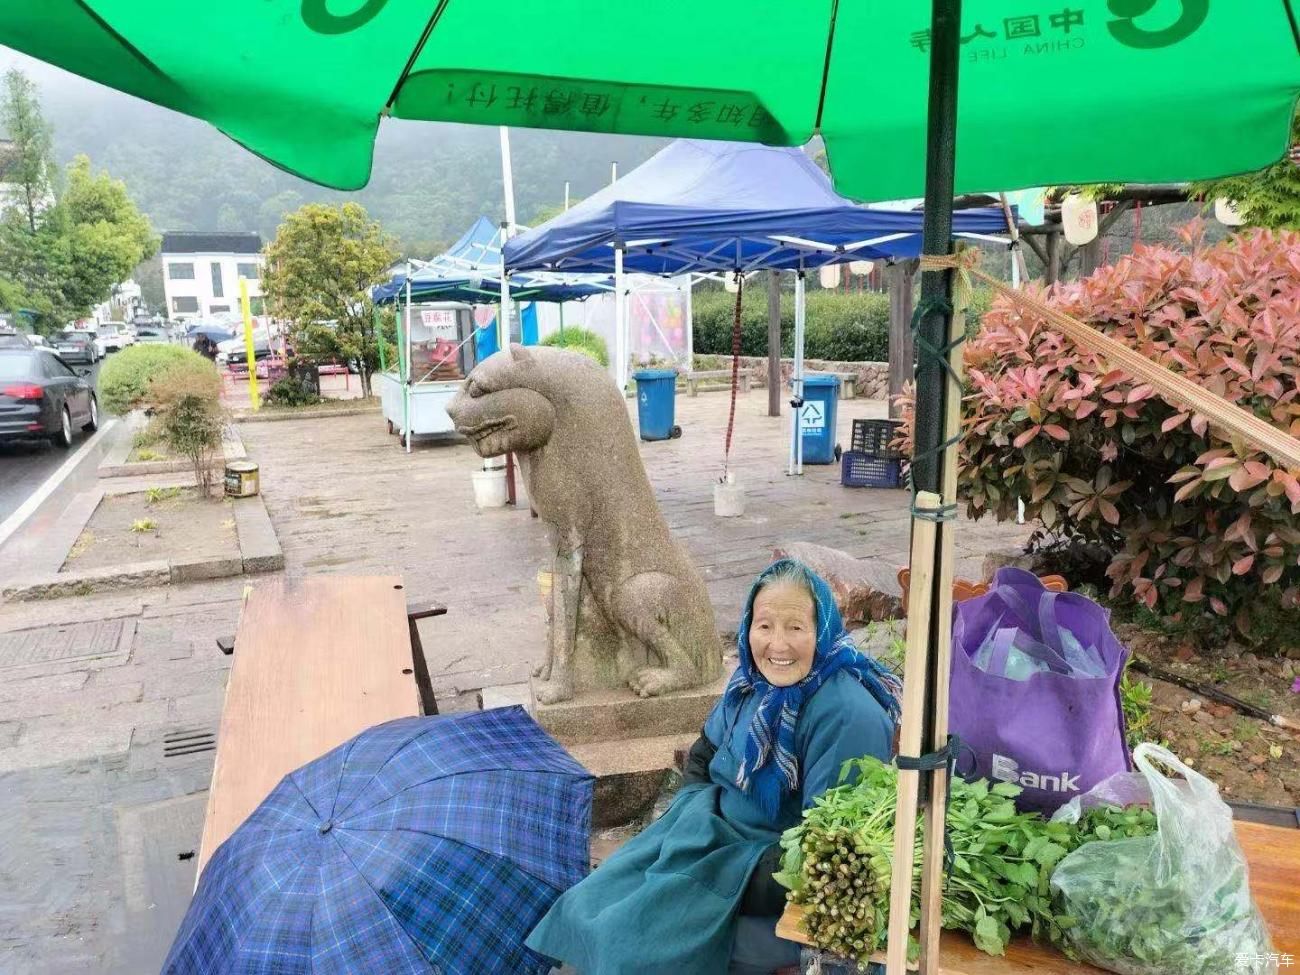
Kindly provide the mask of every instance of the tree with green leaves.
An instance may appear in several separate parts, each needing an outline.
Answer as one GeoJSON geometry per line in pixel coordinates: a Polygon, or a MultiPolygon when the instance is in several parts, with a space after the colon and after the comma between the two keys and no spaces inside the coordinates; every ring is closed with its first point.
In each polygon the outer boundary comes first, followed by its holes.
{"type": "Polygon", "coordinates": [[[315,203],[302,206],[285,219],[267,248],[262,284],[271,315],[292,322],[294,346],[298,353],[358,362],[364,395],[371,395],[370,376],[379,359],[370,288],[384,279],[384,273],[397,257],[391,240],[361,205],[351,202],[336,206],[315,203]]]}
{"type": "Polygon", "coordinates": [[[0,149],[0,181],[12,189],[0,199],[0,210],[11,208],[20,213],[30,232],[35,233],[40,212],[53,202],[55,169],[52,145],[52,129],[43,116],[36,86],[24,73],[15,68],[6,72],[0,99],[0,128],[7,137],[9,144],[0,149]]]}
{"type": "Polygon", "coordinates": [[[63,197],[39,213],[34,231],[23,221],[0,222],[0,262],[24,306],[36,312],[36,329],[47,334],[65,326],[68,320],[87,314],[93,306],[109,298],[114,285],[126,279],[140,262],[155,253],[159,239],[126,192],[124,185],[104,172],[94,173],[87,158],[81,155],[68,167],[63,197]]]}
{"type": "MultiPolygon", "coordinates": [[[[1191,194],[1207,201],[1223,198],[1233,201],[1248,225],[1291,230],[1300,229],[1300,159],[1295,158],[1294,150],[1272,166],[1256,172],[1192,184],[1191,194]]],[[[1291,145],[1300,145],[1300,111],[1293,120],[1291,145]]]]}
{"type": "Polygon", "coordinates": [[[92,173],[90,161],[85,155],[76,158],[66,172],[66,191],[48,216],[48,220],[65,240],[71,259],[61,288],[65,305],[77,311],[88,309],[108,297],[114,285],[128,278],[137,264],[156,253],[159,242],[148,221],[131,200],[123,183],[104,172],[92,173]]]}

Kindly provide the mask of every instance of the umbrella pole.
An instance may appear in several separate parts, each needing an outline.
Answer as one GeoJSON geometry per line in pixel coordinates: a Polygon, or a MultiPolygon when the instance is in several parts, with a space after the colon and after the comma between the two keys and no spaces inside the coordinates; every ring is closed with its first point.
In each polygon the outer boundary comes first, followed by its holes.
{"type": "Polygon", "coordinates": [[[405,439],[405,450],[409,455],[412,446],[411,417],[411,378],[413,374],[410,307],[411,303],[411,267],[408,262],[405,288],[406,292],[404,307],[405,325],[404,343],[405,347],[405,372],[403,376],[403,395],[405,439]]]}
{"type": "MultiPolygon", "coordinates": [[[[513,194],[511,189],[507,196],[507,221],[502,228],[500,275],[501,311],[498,317],[499,350],[506,354],[510,354],[509,346],[510,336],[508,327],[505,323],[510,312],[510,295],[504,251],[505,243],[509,238],[513,225],[513,194]]],[[[516,491],[513,453],[507,452],[505,462],[507,497],[507,506],[513,507],[516,503],[516,491]]],[[[509,156],[506,129],[502,126],[503,160],[508,161],[509,156]]],[[[489,462],[485,459],[484,470],[489,469],[489,462]]],[[[523,340],[521,320],[521,345],[523,340]]],[[[504,166],[508,167],[508,162],[503,162],[504,166]]]]}
{"type": "Polygon", "coordinates": [[[619,389],[620,395],[624,395],[627,381],[626,374],[626,359],[624,325],[626,314],[626,306],[624,262],[624,251],[621,241],[615,248],[615,327],[614,331],[615,379],[619,389]]]}
{"type": "MultiPolygon", "coordinates": [[[[920,975],[937,974],[948,767],[924,773],[915,768],[923,751],[937,752],[946,747],[952,606],[953,536],[956,496],[956,442],[960,426],[960,389],[948,369],[961,364],[961,345],[946,350],[963,326],[960,316],[952,316],[952,271],[923,272],[918,329],[912,482],[917,494],[914,506],[912,584],[909,595],[909,643],[906,661],[902,726],[900,730],[897,823],[886,975],[905,975],[914,849],[913,821],[918,804],[926,809],[921,899],[920,975]]],[[[950,254],[954,187],[961,0],[932,0],[929,100],[923,254],[950,254]]]]}
{"type": "MultiPolygon", "coordinates": [[[[805,275],[801,265],[796,271],[794,319],[795,326],[794,353],[792,372],[791,428],[792,432],[789,453],[788,475],[793,476],[802,472],[801,432],[802,406],[802,314],[805,290],[805,275]]],[[[775,382],[780,382],[779,367],[775,382]]]]}

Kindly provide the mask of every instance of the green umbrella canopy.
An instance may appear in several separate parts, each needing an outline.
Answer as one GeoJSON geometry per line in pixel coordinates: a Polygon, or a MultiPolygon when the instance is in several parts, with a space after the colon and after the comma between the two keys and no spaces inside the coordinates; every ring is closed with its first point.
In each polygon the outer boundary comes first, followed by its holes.
{"type": "MultiPolygon", "coordinates": [[[[865,201],[921,196],[924,170],[930,5],[912,0],[664,0],[654,4],[577,0],[260,0],[178,4],[172,0],[44,0],[0,5],[0,42],[97,81],[208,121],[277,166],[332,187],[355,189],[368,181],[374,135],[381,116],[675,137],[720,138],[797,146],[822,133],[839,192],[865,201]]],[[[1296,22],[1287,0],[965,0],[962,23],[956,192],[978,192],[1057,183],[1188,180],[1262,168],[1284,154],[1300,76],[1296,22]]]]}

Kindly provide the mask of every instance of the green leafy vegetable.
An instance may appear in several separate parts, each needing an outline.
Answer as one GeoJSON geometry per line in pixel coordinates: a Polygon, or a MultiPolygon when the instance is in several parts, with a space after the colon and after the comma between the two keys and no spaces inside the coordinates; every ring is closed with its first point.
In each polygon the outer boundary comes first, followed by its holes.
{"type": "MultiPolygon", "coordinates": [[[[1155,818],[1146,810],[1099,807],[1088,812],[1078,824],[1046,821],[1039,813],[1018,813],[1013,801],[1022,790],[1012,783],[952,782],[947,828],[953,855],[943,894],[942,926],[967,932],[982,951],[1001,956],[1013,933],[1028,927],[1036,936],[1060,943],[1077,921],[1053,903],[1049,880],[1057,864],[1080,845],[1105,838],[1145,835],[1155,830],[1155,818]]],[[[897,768],[869,757],[845,763],[839,786],[818,797],[801,822],[783,835],[784,858],[775,879],[790,890],[789,900],[804,907],[804,927],[815,945],[861,963],[884,946],[887,933],[897,791],[897,768]]],[[[919,919],[920,838],[914,853],[911,925],[919,919]]]]}

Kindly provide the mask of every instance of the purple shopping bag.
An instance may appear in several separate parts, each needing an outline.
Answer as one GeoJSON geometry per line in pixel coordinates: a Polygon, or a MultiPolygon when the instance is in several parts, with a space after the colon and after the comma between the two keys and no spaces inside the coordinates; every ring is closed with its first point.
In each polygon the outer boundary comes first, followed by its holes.
{"type": "Polygon", "coordinates": [[[949,717],[950,729],[963,743],[962,775],[1014,782],[1024,788],[1017,807],[1049,813],[1116,773],[1131,770],[1119,690],[1127,652],[1110,629],[1108,611],[1081,594],[1048,592],[1034,574],[1016,568],[1002,568],[989,592],[954,606],[949,717]]]}

